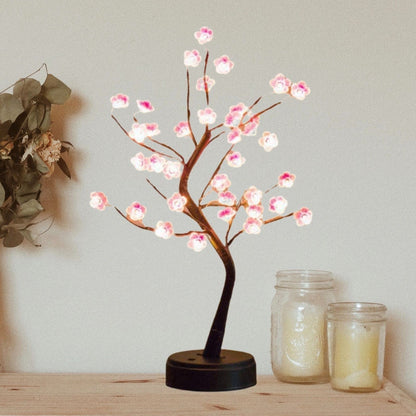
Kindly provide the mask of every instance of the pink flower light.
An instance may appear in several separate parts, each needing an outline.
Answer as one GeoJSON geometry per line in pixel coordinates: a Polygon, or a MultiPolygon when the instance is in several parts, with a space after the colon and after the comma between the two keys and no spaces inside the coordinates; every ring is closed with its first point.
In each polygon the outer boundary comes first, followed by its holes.
{"type": "Polygon", "coordinates": [[[169,180],[175,178],[179,178],[181,175],[183,167],[181,163],[177,161],[167,161],[164,166],[163,171],[165,178],[169,180]]]}
{"type": "Polygon", "coordinates": [[[112,102],[112,107],[115,109],[123,108],[127,108],[129,105],[129,97],[126,95],[122,94],[118,94],[114,96],[113,95],[110,99],[111,104],[112,102]]]}
{"type": "Polygon", "coordinates": [[[166,159],[159,154],[155,153],[150,156],[148,165],[149,165],[151,171],[158,173],[162,172],[166,163],[166,159]]]}
{"type": "Polygon", "coordinates": [[[174,193],[167,201],[168,206],[171,211],[179,212],[183,212],[187,201],[186,197],[183,196],[179,193],[174,193]]]}
{"type": "Polygon", "coordinates": [[[197,67],[201,61],[201,57],[198,51],[196,50],[191,50],[193,51],[186,50],[184,53],[184,65],[188,67],[189,66],[193,67],[197,67]]]}
{"type": "Polygon", "coordinates": [[[276,135],[276,134],[266,131],[258,141],[259,145],[264,148],[265,152],[269,152],[274,148],[278,146],[278,139],[276,135]]]}
{"type": "Polygon", "coordinates": [[[177,137],[184,137],[190,135],[190,127],[188,122],[186,121],[181,121],[173,129],[177,137]]]}
{"type": "Polygon", "coordinates": [[[155,123],[145,123],[141,124],[136,122],[132,124],[131,130],[129,133],[129,137],[133,140],[138,143],[142,143],[145,139],[147,137],[152,137],[156,135],[160,134],[160,130],[158,129],[158,125],[155,123]]]}
{"type": "Polygon", "coordinates": [[[143,154],[143,153],[140,152],[130,159],[131,164],[132,163],[136,170],[140,171],[144,171],[147,170],[148,161],[143,154]]]}
{"type": "Polygon", "coordinates": [[[284,197],[280,196],[276,196],[269,199],[269,210],[276,213],[280,215],[283,214],[287,207],[288,203],[288,202],[284,197]]]}
{"type": "Polygon", "coordinates": [[[133,221],[141,221],[144,217],[147,210],[145,206],[141,205],[139,202],[135,201],[125,209],[128,217],[133,221]]]}
{"type": "Polygon", "coordinates": [[[243,226],[244,231],[248,234],[259,234],[261,231],[262,221],[259,220],[259,219],[248,217],[243,226]]]}
{"type": "Polygon", "coordinates": [[[304,100],[306,96],[310,94],[310,90],[304,81],[300,81],[297,83],[292,84],[290,94],[295,98],[299,100],[304,100]]]}
{"type": "Polygon", "coordinates": [[[231,186],[231,182],[229,179],[227,174],[218,174],[213,177],[213,178],[210,183],[211,187],[217,192],[221,192],[225,191],[231,186]]]}
{"type": "Polygon", "coordinates": [[[233,144],[235,144],[241,141],[241,130],[240,132],[239,128],[232,128],[230,132],[229,134],[228,132],[227,139],[228,143],[233,144]]]}
{"type": "Polygon", "coordinates": [[[218,218],[227,222],[231,221],[232,218],[236,215],[236,211],[232,208],[230,207],[226,207],[228,208],[220,209],[222,210],[218,211],[217,216],[218,218]]]}
{"type": "Polygon", "coordinates": [[[257,134],[257,129],[259,125],[260,121],[259,117],[255,117],[251,119],[248,122],[244,123],[241,134],[248,136],[253,136],[257,134]]]}
{"type": "Polygon", "coordinates": [[[154,107],[152,105],[150,101],[142,100],[136,100],[137,105],[140,113],[146,113],[154,111],[154,107]]]}
{"type": "Polygon", "coordinates": [[[246,207],[246,212],[248,216],[248,217],[253,218],[261,219],[263,214],[263,210],[264,210],[262,205],[254,205],[246,207]]]}
{"type": "Polygon", "coordinates": [[[234,66],[234,64],[227,55],[224,55],[214,60],[214,64],[216,68],[216,72],[220,74],[228,74],[234,66]]]}
{"type": "Polygon", "coordinates": [[[202,124],[213,124],[215,121],[217,116],[216,114],[211,108],[207,107],[207,108],[199,110],[198,111],[197,113],[199,121],[202,124]]]}
{"type": "Polygon", "coordinates": [[[284,172],[284,173],[280,175],[278,181],[278,185],[283,188],[291,188],[293,185],[296,177],[295,175],[288,172],[284,172]]]}
{"type": "Polygon", "coordinates": [[[194,232],[190,234],[189,240],[187,244],[187,247],[195,251],[196,252],[200,252],[207,247],[207,240],[208,240],[205,234],[194,232]]]}
{"type": "Polygon", "coordinates": [[[279,94],[287,93],[289,90],[291,83],[290,79],[286,78],[283,74],[279,73],[269,82],[270,86],[273,88],[274,93],[279,94]]]}
{"type": "Polygon", "coordinates": [[[230,167],[238,168],[242,166],[246,161],[247,160],[243,157],[241,155],[239,152],[230,152],[227,156],[226,158],[227,162],[230,167]]]}
{"type": "Polygon", "coordinates": [[[174,233],[173,227],[171,223],[169,222],[158,221],[157,223],[154,231],[155,235],[161,238],[165,239],[169,239],[174,233]]]}
{"type": "Polygon", "coordinates": [[[101,211],[103,211],[108,204],[108,200],[105,194],[101,192],[92,192],[90,195],[90,201],[89,203],[92,208],[97,209],[101,211]]]}
{"type": "Polygon", "coordinates": [[[199,44],[203,45],[204,44],[211,41],[213,38],[213,31],[207,27],[201,27],[200,30],[195,32],[194,35],[199,44]]]}
{"type": "Polygon", "coordinates": [[[246,201],[249,206],[256,205],[260,204],[263,194],[263,192],[255,187],[256,186],[252,186],[245,191],[243,196],[245,201],[246,201]]]}
{"type": "Polygon", "coordinates": [[[294,213],[294,218],[296,222],[297,225],[300,226],[308,225],[311,223],[312,219],[312,213],[308,208],[304,207],[298,211],[294,213]]]}
{"type": "Polygon", "coordinates": [[[229,191],[225,191],[227,192],[220,192],[218,195],[218,201],[222,204],[230,206],[232,206],[235,204],[236,200],[236,196],[232,193],[229,191]]]}
{"type": "Polygon", "coordinates": [[[212,90],[211,89],[215,84],[215,80],[206,75],[205,77],[197,79],[196,88],[199,91],[204,91],[202,92],[208,91],[212,90]]]}

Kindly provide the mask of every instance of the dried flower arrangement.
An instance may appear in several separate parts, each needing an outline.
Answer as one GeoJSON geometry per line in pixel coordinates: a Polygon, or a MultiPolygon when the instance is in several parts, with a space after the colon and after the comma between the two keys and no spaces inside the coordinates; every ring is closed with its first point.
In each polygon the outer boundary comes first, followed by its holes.
{"type": "Polygon", "coordinates": [[[72,91],[60,80],[48,72],[45,63],[41,68],[28,76],[19,80],[9,87],[0,92],[0,237],[5,247],[15,247],[19,245],[26,239],[31,243],[38,246],[37,242],[31,227],[36,224],[34,220],[43,210],[40,200],[42,178],[52,175],[56,163],[64,174],[70,178],[70,172],[61,154],[70,149],[71,143],[55,138],[51,130],[51,109],[54,104],[60,105],[65,103],[72,91]],[[31,77],[44,68],[46,72],[46,78],[42,84],[37,80],[31,77]]]}

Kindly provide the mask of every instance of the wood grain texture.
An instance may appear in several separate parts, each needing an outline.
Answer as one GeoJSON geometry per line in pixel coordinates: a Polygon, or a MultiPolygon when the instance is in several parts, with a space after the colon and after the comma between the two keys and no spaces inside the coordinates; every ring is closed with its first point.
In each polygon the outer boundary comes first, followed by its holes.
{"type": "Polygon", "coordinates": [[[112,415],[175,416],[270,416],[306,416],[346,415],[379,416],[403,416],[416,415],[416,403],[386,379],[384,389],[376,393],[345,393],[332,390],[329,384],[311,385],[300,385],[281,383],[271,376],[260,376],[257,386],[239,391],[205,393],[176,390],[166,387],[162,376],[153,375],[47,374],[0,374],[0,415],[69,415],[108,416],[112,415]]]}

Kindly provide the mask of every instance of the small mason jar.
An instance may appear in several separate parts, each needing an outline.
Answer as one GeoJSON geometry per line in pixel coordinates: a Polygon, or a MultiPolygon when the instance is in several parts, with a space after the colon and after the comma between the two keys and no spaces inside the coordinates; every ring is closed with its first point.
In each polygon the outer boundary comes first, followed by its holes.
{"type": "Polygon", "coordinates": [[[372,303],[338,302],[328,305],[327,317],[328,321],[328,336],[329,362],[331,386],[337,390],[356,392],[370,392],[379,390],[382,386],[383,378],[386,323],[386,313],[387,309],[383,304],[372,303]]]}
{"type": "Polygon", "coordinates": [[[328,304],[335,301],[333,276],[331,272],[315,270],[286,270],[277,272],[276,292],[272,303],[271,326],[271,357],[273,373],[280,381],[299,383],[317,383],[329,381],[328,367],[327,346],[326,312],[328,304]]]}

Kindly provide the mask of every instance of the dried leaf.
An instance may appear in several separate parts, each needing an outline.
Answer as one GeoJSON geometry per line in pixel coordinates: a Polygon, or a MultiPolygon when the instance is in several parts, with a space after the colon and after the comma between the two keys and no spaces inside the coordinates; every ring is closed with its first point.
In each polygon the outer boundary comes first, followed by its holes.
{"type": "Polygon", "coordinates": [[[27,217],[33,218],[38,215],[42,210],[43,212],[43,208],[39,202],[35,199],[31,199],[20,206],[17,215],[17,217],[22,218],[29,218],[27,217]]]}
{"type": "Polygon", "coordinates": [[[19,115],[24,111],[24,109],[20,100],[11,94],[5,93],[0,95],[0,124],[9,121],[14,122],[19,115]]]}
{"type": "Polygon", "coordinates": [[[31,104],[31,100],[38,95],[41,91],[41,84],[37,80],[30,78],[20,79],[14,86],[13,91],[13,95],[18,98],[20,98],[23,104],[24,108],[28,108],[31,104]]]}
{"type": "Polygon", "coordinates": [[[8,227],[7,233],[3,240],[3,246],[6,247],[15,247],[19,245],[23,242],[24,238],[23,236],[19,231],[12,227],[8,227]]]}
{"type": "Polygon", "coordinates": [[[61,81],[57,78],[51,74],[48,74],[46,79],[42,87],[42,93],[48,100],[52,104],[64,104],[69,97],[71,93],[71,89],[68,87],[61,81]]]}
{"type": "Polygon", "coordinates": [[[66,163],[62,157],[57,161],[57,164],[64,174],[70,179],[71,179],[71,174],[69,169],[66,163]]]}
{"type": "Polygon", "coordinates": [[[5,190],[2,184],[0,182],[0,206],[2,205],[5,199],[5,190]]]}

